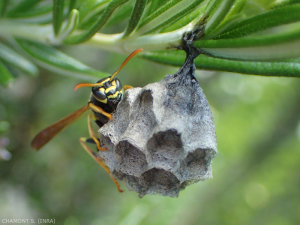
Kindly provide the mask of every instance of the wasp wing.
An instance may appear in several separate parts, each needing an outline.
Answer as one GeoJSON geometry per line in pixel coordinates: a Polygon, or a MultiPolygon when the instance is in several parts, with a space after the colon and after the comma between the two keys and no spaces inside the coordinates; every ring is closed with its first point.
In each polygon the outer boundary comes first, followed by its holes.
{"type": "Polygon", "coordinates": [[[36,150],[38,150],[51,140],[51,139],[68,125],[70,124],[77,119],[86,112],[89,108],[89,107],[90,106],[86,105],[81,108],[52,125],[46,128],[37,134],[34,138],[31,143],[32,148],[36,150]]]}

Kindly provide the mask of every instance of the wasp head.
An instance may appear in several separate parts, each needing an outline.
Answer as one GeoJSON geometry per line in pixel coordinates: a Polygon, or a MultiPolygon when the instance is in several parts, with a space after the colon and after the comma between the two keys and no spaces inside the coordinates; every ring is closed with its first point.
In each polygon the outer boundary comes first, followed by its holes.
{"type": "Polygon", "coordinates": [[[95,98],[99,101],[107,105],[108,101],[118,101],[121,99],[123,92],[121,83],[119,79],[115,78],[111,80],[111,77],[110,77],[99,80],[99,81],[93,85],[98,85],[93,87],[92,88],[92,93],[95,98]]]}
{"type": "Polygon", "coordinates": [[[104,78],[93,84],[83,83],[78,84],[74,87],[74,91],[81,87],[92,87],[92,96],[98,101],[105,104],[117,104],[121,100],[123,92],[121,82],[116,78],[115,77],[118,73],[126,64],[131,58],[143,50],[144,49],[137,49],[129,55],[121,65],[116,72],[115,72],[110,76],[106,78],[104,78]]]}

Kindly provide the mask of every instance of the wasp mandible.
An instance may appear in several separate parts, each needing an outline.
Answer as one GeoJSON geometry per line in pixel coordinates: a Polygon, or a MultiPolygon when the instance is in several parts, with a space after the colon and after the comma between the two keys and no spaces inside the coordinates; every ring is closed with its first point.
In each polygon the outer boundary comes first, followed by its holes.
{"type": "MultiPolygon", "coordinates": [[[[57,134],[61,131],[67,126],[84,114],[87,110],[91,109],[93,113],[90,113],[88,117],[88,122],[89,138],[80,138],[80,142],[83,147],[95,160],[109,175],[116,185],[119,192],[123,192],[121,189],[119,184],[115,178],[111,175],[111,171],[107,166],[102,158],[94,151],[89,148],[85,143],[92,143],[96,144],[98,151],[106,151],[107,149],[100,146],[100,141],[98,137],[94,133],[91,121],[93,119],[98,126],[100,128],[110,120],[112,119],[112,115],[115,111],[118,105],[122,99],[123,93],[121,82],[115,77],[118,73],[126,64],[130,59],[143,50],[144,49],[137,49],[129,55],[115,73],[108,77],[104,78],[93,84],[85,83],[80,83],[75,86],[74,89],[75,90],[82,87],[92,87],[92,92],[89,99],[88,103],[84,106],[57,122],[38,133],[34,138],[31,143],[32,149],[38,150],[44,146],[47,143],[57,134]]],[[[131,88],[131,86],[125,85],[124,90],[131,88]]]]}

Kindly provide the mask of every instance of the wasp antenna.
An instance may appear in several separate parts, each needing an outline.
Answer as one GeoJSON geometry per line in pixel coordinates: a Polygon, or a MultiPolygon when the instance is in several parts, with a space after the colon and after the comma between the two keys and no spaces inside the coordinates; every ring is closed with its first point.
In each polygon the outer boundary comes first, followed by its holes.
{"type": "Polygon", "coordinates": [[[99,86],[99,87],[104,85],[101,83],[96,83],[92,84],[88,83],[80,83],[78,84],[74,87],[74,91],[78,89],[78,88],[85,87],[94,87],[99,86]]]}
{"type": "Polygon", "coordinates": [[[137,54],[143,50],[141,47],[140,49],[138,49],[131,53],[125,60],[121,65],[117,71],[113,73],[113,74],[110,79],[111,80],[115,77],[122,68],[127,64],[129,60],[135,56],[137,54]]]}

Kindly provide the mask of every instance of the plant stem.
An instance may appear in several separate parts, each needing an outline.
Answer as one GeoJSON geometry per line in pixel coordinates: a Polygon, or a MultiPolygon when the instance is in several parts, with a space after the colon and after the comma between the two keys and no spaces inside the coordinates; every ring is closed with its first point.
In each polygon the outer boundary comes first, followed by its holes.
{"type": "MultiPolygon", "coordinates": [[[[89,40],[83,43],[83,45],[88,45],[110,51],[127,54],[138,48],[143,48],[146,50],[165,50],[169,48],[177,48],[180,44],[183,33],[189,30],[191,30],[195,22],[191,22],[191,23],[177,30],[168,33],[147,35],[131,38],[127,38],[121,41],[123,34],[107,34],[97,33],[89,40]]],[[[9,36],[22,38],[44,43],[52,45],[58,45],[62,43],[53,42],[54,35],[52,25],[48,24],[49,25],[28,24],[17,22],[10,21],[6,20],[0,20],[0,36],[9,36]]],[[[75,34],[81,31],[74,31],[75,34]]]]}

